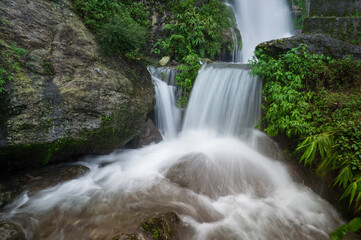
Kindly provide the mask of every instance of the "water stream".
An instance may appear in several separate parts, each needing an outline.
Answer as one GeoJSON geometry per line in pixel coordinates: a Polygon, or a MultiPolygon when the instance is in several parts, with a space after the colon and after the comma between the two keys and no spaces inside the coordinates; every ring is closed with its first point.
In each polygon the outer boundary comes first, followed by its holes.
{"type": "MultiPolygon", "coordinates": [[[[252,76],[244,65],[230,64],[211,64],[202,68],[194,85],[182,128],[180,126],[180,113],[175,102],[175,86],[169,86],[162,70],[151,69],[157,93],[157,124],[165,138],[163,142],[135,150],[119,150],[104,156],[90,156],[80,163],[90,168],[90,173],[84,176],[33,194],[25,193],[5,209],[0,215],[0,220],[12,221],[20,225],[27,234],[27,239],[110,239],[120,233],[135,233],[143,218],[159,212],[172,211],[179,215],[186,228],[180,239],[208,240],[213,239],[236,240],[327,239],[330,232],[341,224],[340,217],[333,207],[307,187],[295,182],[283,163],[273,158],[277,155],[277,145],[262,133],[253,128],[259,122],[262,83],[256,76],[252,76]]],[[[256,6],[256,2],[273,15],[280,10],[276,7],[281,0],[241,0],[235,5],[240,8],[245,4],[256,6]]],[[[266,25],[263,29],[267,32],[273,32],[278,27],[266,25]]],[[[243,59],[249,59],[251,53],[243,52],[243,59]]],[[[246,39],[244,45],[249,44],[247,48],[255,48],[246,39]]],[[[261,21],[257,25],[266,24],[261,21]]]]}

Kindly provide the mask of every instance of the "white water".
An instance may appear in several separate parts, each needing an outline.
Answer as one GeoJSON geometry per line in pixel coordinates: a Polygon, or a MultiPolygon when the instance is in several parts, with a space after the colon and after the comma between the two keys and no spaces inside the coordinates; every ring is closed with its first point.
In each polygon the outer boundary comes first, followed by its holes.
{"type": "Polygon", "coordinates": [[[196,129],[211,129],[220,133],[230,135],[240,135],[240,131],[249,128],[253,129],[258,122],[260,115],[260,110],[262,83],[256,76],[250,76],[248,70],[243,70],[230,64],[216,64],[205,67],[201,70],[194,87],[186,114],[183,130],[196,129]]]}
{"type": "Polygon", "coordinates": [[[165,139],[169,139],[174,138],[178,135],[180,127],[181,114],[181,110],[177,107],[176,92],[177,91],[175,79],[176,79],[176,73],[175,69],[168,69],[160,68],[156,69],[150,66],[148,69],[152,76],[153,83],[155,84],[156,99],[155,114],[155,121],[156,125],[161,133],[165,139]]]}
{"type": "MultiPolygon", "coordinates": [[[[27,234],[27,239],[110,239],[120,233],[135,233],[143,218],[159,212],[172,211],[177,213],[186,225],[180,237],[185,240],[204,240],[215,239],[270,240],[293,239],[300,240],[329,239],[327,234],[341,224],[338,214],[329,204],[306,187],[294,182],[287,169],[282,163],[271,158],[277,150],[277,145],[260,132],[252,129],[259,119],[259,109],[261,84],[257,78],[249,76],[247,71],[238,66],[212,65],[202,69],[194,87],[186,114],[184,126],[180,136],[176,137],[176,127],[179,117],[174,108],[174,88],[168,87],[157,77],[153,78],[157,91],[157,109],[161,112],[157,119],[171,124],[158,124],[167,138],[163,142],[140,149],[116,151],[106,156],[88,157],[83,163],[91,169],[90,173],[78,179],[69,181],[31,195],[25,193],[0,214],[0,220],[12,221],[22,226],[27,234]]],[[[247,1],[251,5],[262,1],[247,1]]]]}
{"type": "Polygon", "coordinates": [[[117,151],[106,156],[90,157],[83,163],[91,169],[90,173],[78,179],[72,180],[30,196],[26,193],[7,208],[1,215],[1,220],[10,220],[22,226],[27,233],[27,239],[95,239],[100,236],[104,239],[110,239],[116,235],[125,232],[135,232],[144,217],[153,215],[157,212],[173,211],[179,215],[187,227],[180,235],[186,240],[232,239],[269,240],[292,239],[328,239],[327,234],[341,224],[338,214],[332,207],[309,189],[294,182],[283,164],[259,153],[256,149],[274,149],[273,143],[263,137],[258,131],[252,130],[240,137],[231,132],[240,130],[237,122],[246,129],[252,126],[258,118],[259,108],[242,103],[242,99],[251,104],[258,104],[260,84],[256,79],[247,78],[248,72],[236,66],[230,68],[214,65],[203,69],[197,79],[186,116],[185,126],[181,136],[137,150],[129,150],[117,151]],[[203,85],[208,78],[208,86],[203,85]]]}
{"type": "Polygon", "coordinates": [[[243,44],[243,49],[242,49],[240,62],[246,62],[252,58],[254,49],[259,43],[275,39],[286,37],[290,37],[293,31],[292,27],[291,12],[287,4],[286,0],[235,0],[231,2],[234,8],[238,27],[241,33],[243,44]]]}

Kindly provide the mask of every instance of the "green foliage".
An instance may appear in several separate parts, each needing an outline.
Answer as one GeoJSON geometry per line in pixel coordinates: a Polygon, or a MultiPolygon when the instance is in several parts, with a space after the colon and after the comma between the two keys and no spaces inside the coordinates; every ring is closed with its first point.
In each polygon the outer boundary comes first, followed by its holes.
{"type": "Polygon", "coordinates": [[[73,0],[73,6],[79,15],[83,18],[86,25],[97,33],[97,38],[101,45],[101,51],[103,54],[115,56],[120,56],[124,55],[130,58],[136,59],[141,54],[140,52],[145,46],[147,35],[147,30],[150,26],[149,13],[142,2],[138,2],[126,0],[116,0],[112,1],[100,0],[73,0]]]}
{"type": "Polygon", "coordinates": [[[352,232],[360,232],[361,230],[361,218],[355,218],[350,222],[340,227],[330,234],[330,240],[341,240],[345,237],[347,233],[352,232]]]}
{"type": "Polygon", "coordinates": [[[196,7],[188,9],[185,13],[176,15],[176,23],[172,24],[168,24],[163,27],[167,29],[172,33],[169,39],[169,48],[172,52],[171,55],[173,55],[176,60],[180,60],[186,55],[190,53],[190,50],[193,50],[198,53],[202,57],[209,56],[213,57],[220,52],[221,45],[217,43],[219,42],[221,37],[219,30],[220,26],[214,21],[212,16],[206,16],[199,14],[196,7]]]}
{"type": "Polygon", "coordinates": [[[177,79],[177,85],[181,87],[182,93],[182,95],[179,100],[179,104],[183,107],[186,107],[194,82],[198,74],[199,69],[201,68],[200,61],[200,60],[197,54],[193,53],[192,53],[187,56],[183,58],[183,60],[184,64],[178,66],[177,69],[179,73],[177,76],[176,81],[177,79]]]}
{"type": "Polygon", "coordinates": [[[264,121],[266,125],[265,132],[271,136],[274,136],[285,133],[288,137],[297,136],[308,135],[316,130],[310,125],[308,120],[312,118],[311,114],[307,112],[309,101],[313,97],[313,93],[305,91],[306,87],[304,79],[306,75],[309,75],[312,68],[322,64],[329,59],[323,56],[306,54],[306,45],[302,45],[280,56],[277,60],[269,56],[262,53],[262,49],[256,52],[258,60],[254,59],[252,63],[253,67],[253,72],[265,79],[265,83],[263,93],[266,103],[262,107],[265,114],[264,121]]]}
{"type": "Polygon", "coordinates": [[[193,0],[184,0],[174,4],[172,10],[175,17],[173,22],[164,26],[166,30],[166,36],[163,40],[158,40],[153,47],[152,52],[160,55],[164,55],[168,54],[176,60],[180,61],[186,56],[193,52],[202,57],[214,58],[215,55],[220,54],[221,48],[225,40],[223,36],[224,32],[228,30],[231,26],[231,22],[228,16],[228,12],[226,6],[219,0],[211,0],[202,2],[202,4],[197,4],[197,1],[193,0]]]}
{"type": "Polygon", "coordinates": [[[126,52],[135,51],[141,49],[145,46],[147,33],[144,29],[133,21],[130,17],[126,18],[121,18],[116,15],[110,22],[103,25],[100,30],[97,38],[101,45],[101,52],[107,55],[119,56],[126,52]]]}
{"type": "Polygon", "coordinates": [[[305,44],[291,50],[275,59],[264,54],[260,50],[255,53],[258,59],[253,61],[253,72],[264,78],[264,103],[262,107],[265,115],[262,121],[266,131],[270,136],[285,135],[293,139],[304,139],[298,143],[297,151],[301,153],[300,160],[306,165],[310,165],[317,168],[318,173],[332,175],[334,176],[334,185],[344,190],[341,198],[348,198],[351,207],[356,211],[360,210],[361,196],[361,68],[361,62],[349,57],[335,60],[322,55],[308,54],[305,44]]]}

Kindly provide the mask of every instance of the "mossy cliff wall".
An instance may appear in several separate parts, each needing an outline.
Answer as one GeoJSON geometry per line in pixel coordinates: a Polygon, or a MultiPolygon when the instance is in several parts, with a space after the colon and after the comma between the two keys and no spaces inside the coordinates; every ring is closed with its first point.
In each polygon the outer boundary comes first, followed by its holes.
{"type": "Polygon", "coordinates": [[[361,0],[310,0],[309,5],[309,17],[304,20],[302,32],[305,33],[323,33],[338,39],[354,44],[361,45],[361,29],[360,25],[361,21],[361,0]]]}
{"type": "Polygon", "coordinates": [[[359,0],[310,0],[310,4],[309,15],[312,16],[324,16],[322,17],[329,16],[335,17],[342,16],[354,16],[361,13],[361,1],[359,0]]]}
{"type": "Polygon", "coordinates": [[[325,33],[331,36],[344,41],[359,45],[361,45],[361,17],[314,17],[310,18],[306,18],[304,22],[303,33],[325,33]]]}
{"type": "MultiPolygon", "coordinates": [[[[17,59],[11,59],[20,66],[14,71],[10,69],[12,78],[7,81],[5,89],[0,95],[0,172],[39,165],[51,161],[62,161],[79,154],[105,153],[122,146],[139,132],[145,124],[147,113],[153,108],[154,98],[154,88],[146,68],[140,63],[131,63],[115,59],[107,59],[98,56],[98,48],[93,35],[71,9],[71,2],[67,0],[50,1],[46,0],[29,1],[23,0],[2,0],[0,6],[2,10],[0,14],[0,45],[1,53],[11,53],[15,46],[26,50],[26,53],[17,59]]],[[[12,54],[0,54],[0,64],[5,66],[12,54]]]]}

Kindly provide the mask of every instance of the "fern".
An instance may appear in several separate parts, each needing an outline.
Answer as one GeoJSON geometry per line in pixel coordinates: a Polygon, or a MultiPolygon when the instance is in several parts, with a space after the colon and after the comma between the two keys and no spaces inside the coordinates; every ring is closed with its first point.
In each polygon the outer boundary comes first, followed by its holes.
{"type": "Polygon", "coordinates": [[[321,158],[321,162],[318,169],[319,172],[323,173],[329,168],[333,167],[336,154],[332,152],[332,148],[334,144],[334,140],[333,133],[324,133],[318,134],[311,136],[307,137],[303,142],[298,145],[296,151],[300,151],[305,149],[301,158],[299,162],[304,162],[304,165],[312,165],[316,157],[317,152],[321,158]]]}

